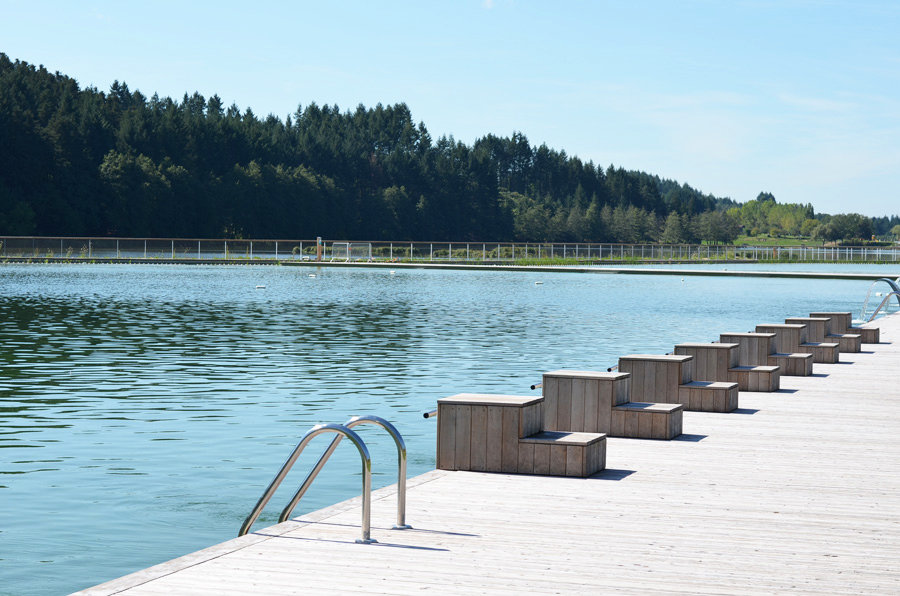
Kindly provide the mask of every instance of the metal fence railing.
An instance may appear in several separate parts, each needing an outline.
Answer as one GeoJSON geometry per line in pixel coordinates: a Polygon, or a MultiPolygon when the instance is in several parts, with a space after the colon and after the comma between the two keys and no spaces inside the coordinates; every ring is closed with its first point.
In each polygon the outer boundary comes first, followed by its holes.
{"type": "MultiPolygon", "coordinates": [[[[546,263],[576,262],[580,263],[753,261],[758,262],[873,262],[892,263],[900,261],[900,246],[779,246],[687,245],[586,243],[437,242],[409,242],[326,240],[321,243],[322,260],[439,262],[546,263]]],[[[0,237],[0,257],[26,259],[136,260],[263,261],[316,260],[317,240],[109,238],[71,237],[0,237]]]]}

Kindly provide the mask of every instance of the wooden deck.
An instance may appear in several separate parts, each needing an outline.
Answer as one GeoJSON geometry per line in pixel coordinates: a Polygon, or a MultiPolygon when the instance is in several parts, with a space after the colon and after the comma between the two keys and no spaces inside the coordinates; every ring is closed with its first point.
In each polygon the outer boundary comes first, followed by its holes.
{"type": "Polygon", "coordinates": [[[671,442],[608,438],[607,470],[586,479],[436,471],[409,480],[407,520],[414,530],[392,531],[396,503],[391,487],[376,492],[372,515],[373,546],[353,543],[359,536],[360,511],[357,499],[203,550],[84,591],[88,594],[303,594],[329,591],[397,594],[429,592],[460,594],[735,593],[900,594],[900,391],[897,372],[900,367],[900,315],[880,320],[882,344],[863,346],[863,352],[843,355],[839,364],[817,364],[811,377],[783,377],[781,390],[773,393],[741,392],[739,410],[731,413],[684,412],[684,436],[671,442]]]}

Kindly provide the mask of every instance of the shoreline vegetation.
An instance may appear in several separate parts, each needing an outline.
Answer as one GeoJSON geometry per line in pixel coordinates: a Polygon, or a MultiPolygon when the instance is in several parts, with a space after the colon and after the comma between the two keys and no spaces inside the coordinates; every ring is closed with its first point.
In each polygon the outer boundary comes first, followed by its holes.
{"type": "Polygon", "coordinates": [[[740,243],[742,235],[834,242],[844,240],[889,242],[900,237],[900,217],[816,213],[811,204],[778,203],[769,191],[745,202],[705,193],[685,183],[611,165],[605,167],[544,145],[532,145],[521,131],[502,138],[489,133],[468,145],[448,136],[433,140],[424,123],[415,121],[407,104],[362,106],[343,111],[336,105],[301,105],[283,119],[271,114],[263,118],[219,98],[185,93],[181,100],[144,94],[116,81],[107,92],[80,86],[74,78],[0,54],[0,139],[0,221],[0,234],[52,236],[242,238],[302,237],[461,240],[496,238],[505,242],[740,243]]]}

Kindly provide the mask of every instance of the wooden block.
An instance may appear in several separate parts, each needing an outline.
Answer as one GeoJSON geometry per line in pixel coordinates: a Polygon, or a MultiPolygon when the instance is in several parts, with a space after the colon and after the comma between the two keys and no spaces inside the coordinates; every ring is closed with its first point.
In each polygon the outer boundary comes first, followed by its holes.
{"type": "Polygon", "coordinates": [[[625,411],[613,410],[611,412],[611,428],[610,435],[621,437],[625,435],[625,411]]]}
{"type": "MultiPolygon", "coordinates": [[[[599,430],[600,406],[600,384],[598,380],[592,379],[585,380],[584,391],[584,419],[583,430],[589,432],[607,432],[599,430]]],[[[611,385],[611,383],[604,383],[604,385],[611,385]]],[[[605,409],[609,410],[608,405],[605,409]]]]}
{"type": "Polygon", "coordinates": [[[558,386],[557,415],[557,428],[552,430],[571,431],[572,397],[572,378],[560,378],[558,386]]]}
{"type": "Polygon", "coordinates": [[[504,408],[496,407],[490,407],[487,412],[486,451],[486,461],[485,470],[492,472],[500,472],[502,469],[502,437],[503,429],[502,412],[504,408]]]}
{"type": "Polygon", "coordinates": [[[471,406],[471,428],[470,451],[470,469],[474,471],[486,471],[487,451],[487,406],[471,406]]]}
{"type": "Polygon", "coordinates": [[[667,438],[667,422],[668,416],[663,413],[654,413],[650,415],[651,419],[651,433],[650,438],[657,439],[663,439],[667,438]]]}
{"type": "Polygon", "coordinates": [[[638,437],[638,414],[632,411],[625,411],[624,435],[630,437],[638,437]]]}
{"type": "Polygon", "coordinates": [[[621,378],[613,382],[613,396],[614,400],[611,405],[621,405],[630,401],[631,401],[631,384],[633,381],[633,377],[629,375],[629,377],[621,378]]]}
{"type": "Polygon", "coordinates": [[[620,365],[619,370],[622,372],[626,372],[630,373],[631,384],[630,389],[630,400],[636,400],[637,396],[643,393],[643,385],[644,377],[636,370],[635,361],[629,360],[624,360],[620,359],[620,365]]]}
{"type": "Polygon", "coordinates": [[[665,391],[658,396],[654,398],[658,401],[669,401],[665,399],[666,394],[674,394],[676,402],[678,398],[677,393],[680,383],[680,365],[674,363],[673,365],[668,367],[666,371],[665,384],[666,388],[665,391]]]}
{"type": "MultiPolygon", "coordinates": [[[[656,400],[660,400],[660,396],[670,396],[677,393],[677,387],[670,386],[669,379],[670,371],[674,368],[677,372],[678,362],[660,362],[657,370],[656,383],[656,389],[654,395],[656,400]]],[[[663,397],[664,402],[669,400],[663,397]]]]}
{"type": "Polygon", "coordinates": [[[567,454],[565,445],[550,445],[550,465],[549,474],[557,476],[565,476],[566,472],[567,454]]]}
{"type": "Polygon", "coordinates": [[[687,361],[680,364],[680,370],[681,380],[682,384],[691,382],[693,375],[693,368],[694,364],[692,360],[687,361]]]}
{"type": "Polygon", "coordinates": [[[689,388],[689,403],[685,405],[685,409],[694,411],[698,411],[702,409],[702,395],[700,391],[695,388],[689,388]]]}
{"type": "Polygon", "coordinates": [[[682,434],[683,430],[683,410],[678,410],[680,411],[672,413],[669,417],[669,422],[670,426],[669,433],[669,438],[674,438],[682,434]]]}
{"type": "Polygon", "coordinates": [[[656,362],[649,362],[643,364],[643,390],[637,395],[638,401],[645,401],[650,400],[652,396],[656,395],[656,362]]]}
{"type": "Polygon", "coordinates": [[[550,472],[550,444],[543,444],[537,443],[533,445],[533,474],[548,475],[550,472]]]}
{"type": "Polygon", "coordinates": [[[585,380],[581,378],[576,378],[572,380],[572,392],[570,422],[570,428],[565,430],[583,432],[585,429],[585,380]]]}
{"type": "Polygon", "coordinates": [[[457,468],[455,468],[456,406],[440,404],[438,407],[438,469],[453,470],[457,468]]]}
{"type": "Polygon", "coordinates": [[[584,477],[585,459],[585,447],[571,445],[566,447],[566,476],[584,477]]]}
{"type": "Polygon", "coordinates": [[[457,405],[456,415],[455,462],[455,470],[470,470],[471,414],[472,405],[457,405]]]}
{"type": "Polygon", "coordinates": [[[539,402],[534,404],[526,406],[522,408],[523,418],[523,425],[519,432],[519,438],[529,436],[541,431],[543,427],[543,402],[539,402]]]}
{"type": "Polygon", "coordinates": [[[559,379],[556,377],[549,377],[545,375],[543,378],[543,385],[542,390],[544,398],[544,405],[543,409],[544,419],[543,429],[547,430],[559,430],[557,413],[558,409],[558,385],[559,379]]]}
{"type": "Polygon", "coordinates": [[[536,444],[532,443],[520,442],[518,445],[518,457],[517,472],[521,474],[534,474],[534,453],[536,444]]]}
{"type": "Polygon", "coordinates": [[[501,435],[501,472],[508,473],[515,473],[517,470],[518,458],[518,443],[519,417],[520,409],[512,407],[502,407],[502,423],[503,427],[501,435]]]}
{"type": "Polygon", "coordinates": [[[713,411],[713,391],[698,391],[701,395],[701,404],[700,411],[713,411]]]}
{"type": "Polygon", "coordinates": [[[638,420],[638,425],[637,436],[640,438],[652,438],[652,414],[634,412],[634,414],[638,420]]]}

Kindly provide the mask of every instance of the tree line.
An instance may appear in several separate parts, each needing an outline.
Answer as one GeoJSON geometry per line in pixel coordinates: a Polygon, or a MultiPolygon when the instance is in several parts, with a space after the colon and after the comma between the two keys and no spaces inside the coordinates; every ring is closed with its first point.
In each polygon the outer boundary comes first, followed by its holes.
{"type": "Polygon", "coordinates": [[[446,135],[435,140],[404,103],[343,111],[337,106],[308,104],[282,120],[274,115],[259,118],[251,110],[225,105],[220,96],[184,95],[181,100],[144,95],[116,81],[106,93],[93,87],[81,88],[73,78],[0,55],[0,234],[165,237],[346,238],[380,240],[446,240],[731,242],[743,228],[793,231],[813,219],[825,235],[885,233],[900,219],[868,220],[872,229],[828,220],[806,205],[798,216],[790,206],[760,199],[744,204],[700,192],[690,186],[642,172],[596,165],[545,145],[533,146],[521,132],[504,138],[489,134],[468,145],[446,135]]]}

